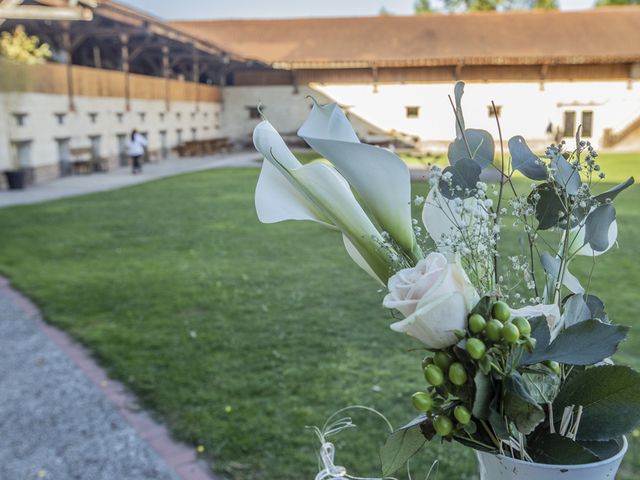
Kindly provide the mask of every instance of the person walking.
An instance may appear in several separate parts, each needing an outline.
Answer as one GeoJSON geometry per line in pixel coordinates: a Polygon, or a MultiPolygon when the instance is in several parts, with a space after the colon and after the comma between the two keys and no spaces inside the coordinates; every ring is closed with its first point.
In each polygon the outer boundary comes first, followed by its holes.
{"type": "Polygon", "coordinates": [[[145,148],[148,143],[147,139],[135,129],[132,132],[130,140],[127,146],[127,154],[131,157],[132,161],[132,174],[142,173],[141,158],[145,152],[145,148]]]}

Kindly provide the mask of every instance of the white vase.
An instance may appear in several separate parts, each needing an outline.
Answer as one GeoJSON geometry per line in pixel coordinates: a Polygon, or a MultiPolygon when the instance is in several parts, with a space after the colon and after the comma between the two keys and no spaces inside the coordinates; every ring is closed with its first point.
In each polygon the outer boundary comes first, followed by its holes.
{"type": "Polygon", "coordinates": [[[589,464],[573,465],[551,465],[526,462],[501,455],[497,455],[476,451],[479,464],[481,480],[614,480],[616,474],[628,447],[628,441],[623,437],[623,445],[620,451],[614,456],[605,460],[589,464]]]}

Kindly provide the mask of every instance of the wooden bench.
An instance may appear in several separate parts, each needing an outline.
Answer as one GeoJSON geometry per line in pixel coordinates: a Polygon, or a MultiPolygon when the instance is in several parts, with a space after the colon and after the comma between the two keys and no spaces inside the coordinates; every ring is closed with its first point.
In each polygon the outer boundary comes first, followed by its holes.
{"type": "Polygon", "coordinates": [[[178,155],[181,157],[202,156],[227,151],[232,147],[227,137],[222,138],[203,140],[196,140],[184,142],[176,148],[178,155]]]}
{"type": "Polygon", "coordinates": [[[108,172],[108,160],[105,158],[96,157],[92,147],[83,147],[79,148],[70,148],[71,160],[71,166],[73,174],[87,174],[95,172],[108,172]]]}

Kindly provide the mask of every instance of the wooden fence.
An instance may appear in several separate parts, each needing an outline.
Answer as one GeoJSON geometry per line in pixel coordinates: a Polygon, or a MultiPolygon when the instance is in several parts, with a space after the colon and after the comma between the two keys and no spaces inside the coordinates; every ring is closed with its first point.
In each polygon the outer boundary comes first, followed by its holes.
{"type": "Polygon", "coordinates": [[[73,65],[71,69],[71,82],[69,82],[67,66],[63,64],[50,63],[30,66],[21,65],[6,61],[0,61],[0,91],[30,92],[74,96],[128,98],[131,99],[200,102],[220,102],[222,97],[220,87],[178,80],[134,74],[126,74],[121,71],[99,69],[73,65]]]}

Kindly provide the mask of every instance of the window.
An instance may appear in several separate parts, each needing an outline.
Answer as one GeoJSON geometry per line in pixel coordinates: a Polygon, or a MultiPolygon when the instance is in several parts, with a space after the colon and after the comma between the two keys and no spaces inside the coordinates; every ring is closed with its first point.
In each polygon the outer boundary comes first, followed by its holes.
{"type": "Polygon", "coordinates": [[[176,132],[176,141],[177,145],[181,145],[183,143],[182,138],[182,129],[177,129],[176,132]]]}
{"type": "Polygon", "coordinates": [[[193,121],[196,117],[196,112],[191,112],[191,118],[193,121]]]}
{"type": "Polygon", "coordinates": [[[417,118],[419,117],[419,113],[420,107],[416,106],[407,106],[405,107],[406,113],[406,118],[417,118]]]}
{"type": "Polygon", "coordinates": [[[160,112],[159,114],[159,118],[161,122],[164,122],[165,118],[165,114],[164,112],[160,112]]]}
{"type": "Polygon", "coordinates": [[[143,123],[144,123],[146,117],[146,113],[144,112],[139,112],[140,122],[143,123]]]}
{"type": "Polygon", "coordinates": [[[176,119],[179,120],[181,119],[181,112],[176,112],[176,119]]]}
{"type": "Polygon", "coordinates": [[[573,137],[575,134],[575,129],[576,111],[564,111],[564,124],[563,137],[573,137]]]}
{"type": "Polygon", "coordinates": [[[118,123],[123,123],[123,120],[124,114],[120,112],[116,113],[118,123]]]}
{"type": "Polygon", "coordinates": [[[197,140],[197,128],[191,128],[192,139],[193,141],[197,140]]]}
{"type": "Polygon", "coordinates": [[[500,105],[495,105],[495,112],[493,106],[494,105],[489,105],[488,108],[488,114],[489,118],[495,118],[497,112],[497,116],[501,118],[501,112],[502,106],[500,105]]]}
{"type": "Polygon", "coordinates": [[[128,166],[129,158],[127,152],[127,148],[128,140],[129,136],[125,133],[117,134],[116,139],[118,147],[118,152],[119,162],[120,166],[128,166]]]}
{"type": "Polygon", "coordinates": [[[13,116],[16,122],[17,126],[24,126],[27,115],[26,113],[13,113],[13,116]]]}
{"type": "Polygon", "coordinates": [[[66,115],[66,113],[54,113],[55,116],[57,121],[58,125],[63,125],[66,115]]]}
{"type": "Polygon", "coordinates": [[[249,118],[252,119],[260,119],[261,115],[259,110],[257,106],[250,106],[245,108],[249,109],[248,110],[249,118]]]}
{"type": "Polygon", "coordinates": [[[582,125],[581,136],[587,138],[592,137],[593,127],[593,111],[582,111],[582,125]]]}
{"type": "Polygon", "coordinates": [[[98,113],[94,112],[89,112],[88,115],[92,124],[95,124],[97,119],[98,113]]]}

